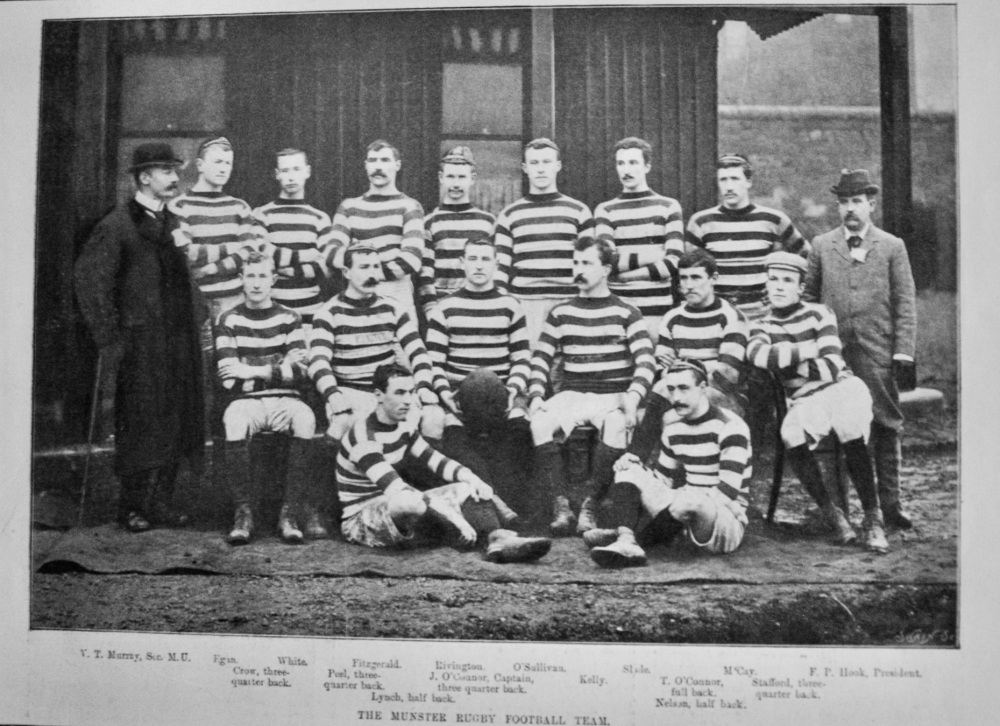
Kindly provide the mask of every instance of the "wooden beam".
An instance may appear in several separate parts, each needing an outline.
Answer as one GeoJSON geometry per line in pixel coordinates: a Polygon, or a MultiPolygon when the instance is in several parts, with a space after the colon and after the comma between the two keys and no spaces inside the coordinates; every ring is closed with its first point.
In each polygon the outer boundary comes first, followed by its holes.
{"type": "Polygon", "coordinates": [[[554,13],[553,8],[536,8],[531,10],[531,138],[546,137],[553,138],[555,134],[555,74],[554,13]]]}
{"type": "Polygon", "coordinates": [[[887,7],[878,9],[881,107],[882,167],[882,226],[890,232],[906,239],[911,231],[913,210],[910,105],[910,81],[908,11],[906,7],[887,7]]]}

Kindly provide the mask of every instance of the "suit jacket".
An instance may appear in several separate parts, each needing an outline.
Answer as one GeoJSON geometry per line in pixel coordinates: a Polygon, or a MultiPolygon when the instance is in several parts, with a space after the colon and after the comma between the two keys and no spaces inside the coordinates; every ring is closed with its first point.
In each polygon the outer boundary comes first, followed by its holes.
{"type": "Polygon", "coordinates": [[[860,352],[879,366],[891,366],[893,356],[899,353],[913,357],[915,353],[916,319],[915,286],[906,249],[902,240],[870,224],[861,246],[868,253],[863,263],[852,258],[842,226],[815,238],[808,261],[804,296],[806,300],[825,304],[833,310],[837,318],[839,333],[844,346],[860,352]]]}

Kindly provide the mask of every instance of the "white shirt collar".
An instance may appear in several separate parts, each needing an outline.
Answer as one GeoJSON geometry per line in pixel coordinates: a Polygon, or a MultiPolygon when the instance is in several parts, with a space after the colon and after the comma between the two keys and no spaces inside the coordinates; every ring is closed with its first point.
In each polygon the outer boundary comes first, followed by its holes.
{"type": "Polygon", "coordinates": [[[163,201],[152,197],[140,190],[136,192],[135,201],[146,208],[155,213],[162,211],[165,205],[163,201]]]}

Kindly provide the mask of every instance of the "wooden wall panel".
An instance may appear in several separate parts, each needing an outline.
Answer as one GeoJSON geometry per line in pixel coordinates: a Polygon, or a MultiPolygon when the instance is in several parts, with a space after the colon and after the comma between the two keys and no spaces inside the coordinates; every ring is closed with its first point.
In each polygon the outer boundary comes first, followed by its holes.
{"type": "Polygon", "coordinates": [[[716,101],[717,27],[710,11],[674,8],[633,10],[555,10],[556,140],[563,152],[562,190],[593,206],[620,193],[620,186],[614,172],[610,149],[619,138],[634,135],[648,139],[655,149],[650,184],[656,190],[680,200],[686,215],[715,203],[714,162],[716,155],[716,101]]]}

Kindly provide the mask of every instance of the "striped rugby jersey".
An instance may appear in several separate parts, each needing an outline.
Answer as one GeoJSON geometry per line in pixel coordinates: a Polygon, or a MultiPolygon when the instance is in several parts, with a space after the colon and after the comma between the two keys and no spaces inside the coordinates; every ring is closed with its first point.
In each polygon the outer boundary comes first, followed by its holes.
{"type": "Polygon", "coordinates": [[[495,216],[468,203],[459,205],[441,204],[424,219],[425,241],[419,287],[419,300],[421,305],[432,303],[461,288],[464,283],[464,271],[461,264],[465,243],[472,232],[492,235],[495,223],[495,216]]]}
{"type": "Polygon", "coordinates": [[[746,317],[724,299],[715,297],[712,303],[702,308],[693,308],[686,304],[673,309],[664,316],[659,329],[656,356],[671,351],[680,358],[696,359],[706,363],[709,369],[715,368],[714,362],[732,372],[727,378],[735,383],[744,367],[749,332],[746,317]]]}
{"type": "Polygon", "coordinates": [[[354,299],[342,293],[329,300],[314,316],[309,349],[309,373],[321,394],[327,399],[335,393],[339,384],[365,391],[372,391],[372,378],[377,367],[396,360],[396,343],[402,348],[412,371],[418,388],[431,388],[432,368],[425,347],[409,314],[393,301],[378,295],[363,299],[354,299]]]}
{"type": "Polygon", "coordinates": [[[784,212],[751,204],[739,210],[731,210],[722,205],[698,212],[691,217],[688,224],[685,239],[689,243],[707,250],[718,262],[719,279],[715,287],[715,293],[737,306],[766,304],[766,272],[763,259],[773,251],[783,250],[807,257],[810,248],[784,212]]]}
{"type": "Polygon", "coordinates": [[[256,224],[249,206],[246,202],[221,192],[190,191],[168,202],[169,210],[178,217],[180,224],[173,234],[176,246],[183,250],[192,273],[206,273],[196,280],[206,298],[221,298],[242,294],[242,285],[238,275],[239,263],[235,256],[238,251],[249,245],[255,245],[264,232],[256,224]],[[226,259],[229,264],[224,266],[218,263],[226,259]]]}
{"type": "Polygon", "coordinates": [[[556,359],[562,357],[564,369],[563,390],[599,393],[617,393],[635,390],[643,399],[651,387],[654,368],[653,347],[642,317],[636,308],[613,295],[593,298],[578,297],[558,305],[549,313],[531,363],[530,397],[543,397],[556,359]]]}
{"type": "Polygon", "coordinates": [[[716,487],[745,509],[749,501],[749,484],[752,473],[750,433],[746,423],[732,412],[711,405],[704,414],[693,420],[683,420],[673,408],[665,414],[659,456],[653,468],[656,472],[672,481],[675,487],[683,486],[716,487]]]}
{"type": "Polygon", "coordinates": [[[401,193],[389,195],[366,194],[360,197],[344,199],[334,215],[330,249],[331,261],[338,251],[353,244],[364,243],[373,246],[379,252],[385,280],[395,280],[418,274],[421,268],[424,243],[424,211],[419,202],[401,193]]]}
{"type": "Polygon", "coordinates": [[[589,209],[583,203],[558,192],[543,194],[529,194],[503,209],[497,219],[495,235],[498,262],[497,285],[520,297],[535,299],[573,297],[577,291],[573,283],[572,260],[575,242],[579,236],[593,236],[593,220],[589,209]]]}
{"type": "MultiPolygon", "coordinates": [[[[313,250],[324,254],[332,236],[332,222],[328,214],[302,201],[279,198],[252,211],[256,223],[266,230],[268,240],[277,247],[297,251],[313,250]]],[[[272,298],[302,314],[305,322],[311,322],[312,316],[323,302],[321,287],[324,271],[319,261],[304,264],[300,263],[277,269],[278,276],[272,291],[272,298]]]]}
{"type": "Polygon", "coordinates": [[[495,289],[479,292],[463,288],[444,298],[430,313],[426,338],[428,352],[435,370],[435,388],[439,390],[460,384],[471,371],[477,368],[486,368],[496,373],[500,379],[520,392],[526,391],[530,372],[531,350],[523,311],[519,302],[514,298],[495,289]]]}
{"type": "Polygon", "coordinates": [[[306,345],[300,317],[298,313],[277,303],[262,309],[249,308],[244,302],[221,315],[215,330],[218,365],[233,359],[254,366],[270,366],[271,370],[268,379],[253,378],[248,380],[226,379],[222,384],[224,388],[240,397],[281,396],[299,396],[299,387],[308,380],[305,364],[281,364],[288,352],[295,349],[306,350],[306,345]]]}
{"type": "Polygon", "coordinates": [[[836,317],[826,305],[800,302],[787,308],[772,311],[753,325],[747,347],[748,360],[755,366],[778,374],[788,396],[792,398],[802,398],[835,382],[846,375],[852,375],[842,357],[842,346],[838,335],[836,317]]]}
{"type": "Polygon", "coordinates": [[[616,273],[639,270],[643,273],[642,279],[623,282],[609,281],[612,292],[637,307],[645,317],[661,317],[674,305],[671,289],[672,280],[676,275],[678,258],[684,253],[683,240],[684,232],[681,208],[676,200],[646,190],[642,192],[623,192],[619,197],[601,204],[595,209],[595,236],[607,235],[615,240],[619,258],[616,273]]]}
{"type": "Polygon", "coordinates": [[[373,412],[368,418],[358,420],[341,440],[338,449],[336,468],[338,496],[342,505],[344,519],[354,516],[372,499],[384,493],[389,486],[402,480],[396,469],[404,459],[418,462],[448,483],[466,479],[470,473],[466,468],[433,449],[413,427],[405,423],[389,424],[382,423],[373,412]]]}

